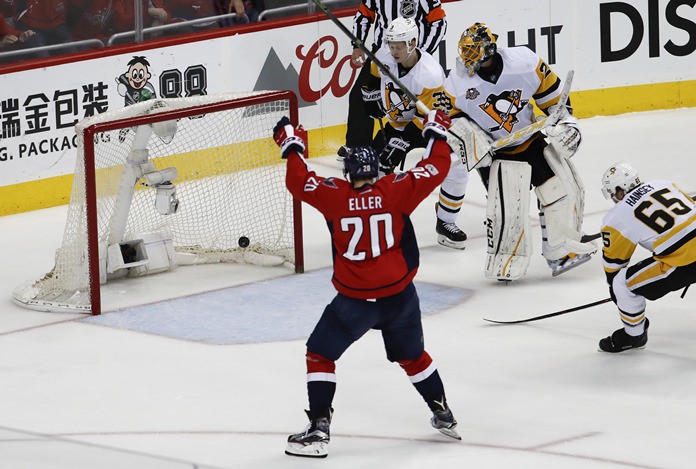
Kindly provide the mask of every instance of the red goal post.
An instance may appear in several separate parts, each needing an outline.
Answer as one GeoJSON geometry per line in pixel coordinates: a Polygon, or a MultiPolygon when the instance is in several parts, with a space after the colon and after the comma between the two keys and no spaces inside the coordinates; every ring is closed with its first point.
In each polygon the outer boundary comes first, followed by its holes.
{"type": "Polygon", "coordinates": [[[54,268],[40,279],[20,286],[13,293],[13,300],[21,306],[42,311],[102,313],[100,286],[112,279],[155,274],[183,265],[223,262],[238,262],[262,265],[292,264],[296,273],[304,272],[301,207],[285,188],[285,164],[272,137],[273,126],[284,114],[298,122],[297,96],[289,91],[270,91],[151,100],[87,118],[76,125],[78,148],[74,180],[62,244],[57,250],[54,268]]]}

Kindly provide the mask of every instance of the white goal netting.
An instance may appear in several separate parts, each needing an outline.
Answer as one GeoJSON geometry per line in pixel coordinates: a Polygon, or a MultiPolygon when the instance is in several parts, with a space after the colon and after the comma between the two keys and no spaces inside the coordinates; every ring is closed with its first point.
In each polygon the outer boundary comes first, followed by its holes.
{"type": "Polygon", "coordinates": [[[293,199],[285,188],[285,165],[272,138],[272,128],[282,116],[289,115],[294,101],[288,98],[289,93],[253,93],[201,96],[188,98],[152,100],[85,119],[77,125],[78,151],[73,187],[62,244],[56,252],[54,268],[41,279],[21,286],[13,294],[14,301],[28,308],[49,311],[99,312],[97,285],[124,276],[134,277],[164,271],[179,265],[215,262],[243,262],[266,265],[296,264],[296,240],[293,199]]]}

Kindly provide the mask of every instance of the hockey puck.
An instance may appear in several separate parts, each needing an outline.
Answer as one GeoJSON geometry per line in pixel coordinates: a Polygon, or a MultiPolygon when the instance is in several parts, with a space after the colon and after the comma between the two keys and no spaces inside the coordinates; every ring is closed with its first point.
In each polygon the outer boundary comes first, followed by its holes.
{"type": "Polygon", "coordinates": [[[249,246],[250,242],[249,238],[245,236],[243,236],[238,239],[238,244],[241,248],[245,248],[249,246]]]}

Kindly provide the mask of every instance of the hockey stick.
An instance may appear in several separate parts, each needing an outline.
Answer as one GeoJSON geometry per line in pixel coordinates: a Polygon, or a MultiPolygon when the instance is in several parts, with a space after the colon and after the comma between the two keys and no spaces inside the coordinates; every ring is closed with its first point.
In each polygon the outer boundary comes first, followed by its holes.
{"type": "Polygon", "coordinates": [[[555,110],[548,116],[546,116],[529,125],[522,128],[508,136],[500,138],[490,144],[490,151],[512,145],[525,139],[529,136],[549,126],[554,125],[559,121],[564,108],[569,98],[571,88],[574,75],[574,70],[569,70],[566,76],[560,97],[555,110]]]}
{"type": "Polygon", "coordinates": [[[351,31],[346,28],[334,14],[319,0],[311,0],[350,40],[372,61],[377,65],[379,69],[389,77],[406,95],[425,116],[431,111],[427,105],[421,101],[407,88],[403,84],[365,45],[362,41],[354,36],[351,31]]]}
{"type": "Polygon", "coordinates": [[[583,235],[581,238],[580,242],[582,243],[586,243],[600,238],[601,237],[601,233],[596,233],[588,235],[583,235]]]}
{"type": "MultiPolygon", "coordinates": [[[[486,156],[501,148],[517,144],[549,126],[557,124],[565,107],[569,97],[575,70],[570,70],[566,76],[556,109],[549,116],[545,116],[534,122],[516,131],[509,135],[489,143],[477,144],[477,133],[475,130],[467,131],[465,130],[463,138],[453,133],[450,128],[449,133],[461,141],[466,151],[466,165],[468,170],[472,171],[477,168],[479,164],[487,159],[486,156]]],[[[469,121],[471,126],[480,127],[474,121],[469,121]]],[[[496,128],[489,129],[493,131],[497,129],[496,128]]],[[[486,133],[485,129],[480,131],[486,133]]]]}
{"type": "MultiPolygon", "coordinates": [[[[574,75],[574,71],[570,70],[567,75],[558,104],[558,108],[550,115],[543,118],[519,130],[508,136],[499,139],[491,143],[487,151],[483,153],[484,155],[497,149],[509,146],[519,142],[531,135],[549,126],[557,123],[560,119],[560,114],[569,97],[572,80],[574,75]]],[[[319,0],[311,0],[346,36],[385,74],[399,87],[416,106],[423,115],[427,115],[430,111],[427,105],[421,101],[407,88],[403,84],[365,45],[362,40],[356,38],[324,4],[319,0]]],[[[447,131],[461,141],[464,142],[462,137],[454,133],[450,130],[447,131]]],[[[474,170],[478,162],[468,170],[474,170]]]]}
{"type": "Polygon", "coordinates": [[[552,313],[534,317],[526,319],[510,321],[500,321],[488,319],[484,318],[484,320],[492,323],[501,324],[514,324],[525,323],[530,322],[561,315],[584,309],[600,305],[612,301],[610,297],[602,300],[597,301],[583,305],[567,309],[552,313]]]}

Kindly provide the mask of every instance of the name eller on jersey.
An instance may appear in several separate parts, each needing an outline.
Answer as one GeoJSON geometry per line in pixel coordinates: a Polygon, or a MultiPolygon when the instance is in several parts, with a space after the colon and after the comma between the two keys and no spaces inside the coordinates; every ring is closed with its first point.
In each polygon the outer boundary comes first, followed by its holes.
{"type": "Polygon", "coordinates": [[[380,196],[369,196],[367,197],[349,198],[348,200],[349,210],[352,211],[378,209],[382,209],[382,200],[380,196]]]}

